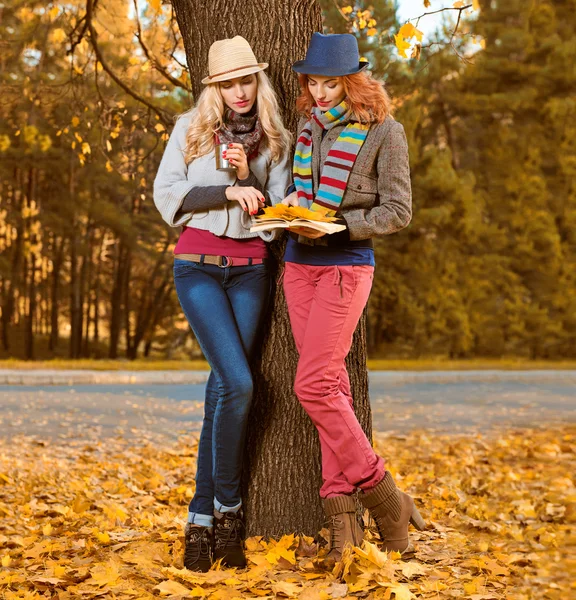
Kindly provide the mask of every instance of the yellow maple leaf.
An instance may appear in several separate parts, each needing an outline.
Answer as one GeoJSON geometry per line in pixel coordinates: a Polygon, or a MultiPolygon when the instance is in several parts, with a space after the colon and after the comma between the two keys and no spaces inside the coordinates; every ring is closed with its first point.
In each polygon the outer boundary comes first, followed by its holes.
{"type": "Polygon", "coordinates": [[[292,583],[285,581],[279,581],[272,584],[271,588],[274,594],[278,595],[282,595],[290,597],[295,597],[299,595],[302,591],[302,587],[298,584],[292,583]]]}
{"type": "Polygon", "coordinates": [[[1,563],[3,567],[9,567],[12,562],[12,561],[11,557],[7,554],[2,557],[1,563]]]}
{"type": "Polygon", "coordinates": [[[153,588],[159,591],[161,596],[169,596],[174,595],[183,596],[187,596],[191,593],[189,589],[183,585],[175,581],[171,580],[165,580],[153,588]]]}
{"type": "Polygon", "coordinates": [[[53,528],[51,524],[49,523],[47,523],[42,529],[42,531],[44,535],[49,536],[52,532],[53,528]]]}
{"type": "Polygon", "coordinates": [[[425,8],[429,8],[431,4],[430,0],[424,0],[424,6],[425,8]]]}
{"type": "Polygon", "coordinates": [[[408,42],[407,43],[401,34],[395,34],[394,37],[396,46],[398,50],[400,56],[404,58],[408,58],[406,51],[410,46],[408,42]]]}
{"type": "Polygon", "coordinates": [[[280,547],[282,548],[289,549],[293,544],[295,540],[295,535],[293,534],[289,534],[291,535],[285,535],[277,542],[276,547],[280,547]]]}
{"type": "Polygon", "coordinates": [[[410,23],[406,23],[400,28],[399,33],[404,39],[410,39],[415,36],[418,41],[422,41],[423,32],[419,30],[410,23]]]}
{"type": "Polygon", "coordinates": [[[396,600],[411,600],[416,598],[409,589],[404,584],[384,581],[382,582],[379,581],[378,584],[389,589],[393,593],[396,600]]]}
{"type": "Polygon", "coordinates": [[[115,584],[118,580],[120,576],[118,565],[114,562],[111,562],[107,564],[102,563],[98,564],[91,569],[90,570],[91,578],[89,581],[101,587],[115,584]]]}
{"type": "Polygon", "coordinates": [[[480,4],[479,0],[473,0],[473,10],[480,10],[480,4]]]}
{"type": "Polygon", "coordinates": [[[260,551],[264,548],[261,544],[262,536],[257,536],[255,537],[251,537],[245,540],[245,544],[246,548],[249,552],[255,552],[260,551]]]}
{"type": "Polygon", "coordinates": [[[377,34],[377,29],[373,27],[367,30],[367,35],[369,36],[373,36],[377,34]]]}
{"type": "Polygon", "coordinates": [[[361,548],[354,548],[354,553],[358,556],[365,559],[379,567],[383,567],[386,563],[388,561],[388,557],[385,552],[381,552],[376,545],[371,543],[367,541],[364,541],[361,548]]]}
{"type": "Polygon", "coordinates": [[[110,537],[108,533],[107,532],[103,532],[95,531],[95,536],[101,543],[106,544],[110,543],[110,537]]]}
{"type": "Polygon", "coordinates": [[[348,14],[352,13],[353,9],[352,6],[346,6],[342,8],[341,11],[344,15],[348,15],[348,14]]]}
{"type": "Polygon", "coordinates": [[[465,4],[463,0],[459,0],[456,2],[454,2],[453,7],[456,8],[462,8],[465,4]]]}
{"type": "Polygon", "coordinates": [[[66,567],[61,565],[55,565],[54,570],[54,576],[59,578],[63,577],[66,573],[66,567]]]}

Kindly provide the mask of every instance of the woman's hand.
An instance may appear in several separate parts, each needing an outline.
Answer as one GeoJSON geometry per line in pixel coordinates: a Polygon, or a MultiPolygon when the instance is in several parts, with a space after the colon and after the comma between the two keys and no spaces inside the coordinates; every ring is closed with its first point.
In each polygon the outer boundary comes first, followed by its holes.
{"type": "Polygon", "coordinates": [[[237,177],[241,180],[247,179],[250,173],[247,158],[242,144],[236,143],[230,143],[228,149],[224,151],[223,158],[227,159],[233,166],[237,168],[237,177]]]}
{"type": "Polygon", "coordinates": [[[304,227],[290,227],[289,230],[290,231],[308,238],[313,239],[317,239],[327,234],[324,233],[312,228],[304,227]]]}
{"type": "Polygon", "coordinates": [[[298,198],[297,193],[298,192],[294,191],[285,198],[281,202],[283,205],[296,207],[299,206],[298,198]]]}
{"type": "Polygon", "coordinates": [[[241,186],[231,186],[226,188],[225,192],[226,198],[230,201],[236,201],[241,205],[244,211],[248,211],[251,215],[255,215],[265,204],[263,194],[255,188],[250,186],[243,187],[241,186]]]}

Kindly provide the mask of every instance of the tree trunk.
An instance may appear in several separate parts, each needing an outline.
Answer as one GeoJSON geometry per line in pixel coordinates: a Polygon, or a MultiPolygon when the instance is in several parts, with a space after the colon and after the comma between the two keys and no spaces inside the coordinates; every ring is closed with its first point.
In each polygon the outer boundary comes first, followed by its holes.
{"type": "Polygon", "coordinates": [[[204,86],[200,80],[208,74],[208,51],[211,44],[217,40],[242,35],[251,45],[258,61],[270,63],[266,71],[275,85],[286,126],[295,132],[298,118],[294,106],[298,90],[297,78],[291,68],[293,62],[304,57],[309,40],[313,32],[322,30],[321,9],[315,0],[215,0],[208,2],[201,0],[172,0],[180,32],[183,37],[194,97],[198,97],[204,86]]]}
{"type": "Polygon", "coordinates": [[[122,240],[118,240],[116,252],[117,254],[114,275],[114,280],[110,303],[111,307],[110,319],[109,358],[114,359],[118,358],[118,349],[122,325],[122,318],[124,306],[123,303],[124,279],[126,268],[125,262],[126,260],[126,249],[122,240]]]}
{"type": "Polygon", "coordinates": [[[59,324],[58,320],[59,308],[59,289],[62,276],[61,270],[64,256],[64,238],[59,238],[55,236],[53,242],[53,266],[51,292],[50,323],[50,327],[49,350],[53,352],[56,350],[59,338],[59,324]]]}
{"type": "Polygon", "coordinates": [[[15,221],[12,225],[16,230],[11,252],[11,262],[10,275],[7,281],[4,302],[2,308],[2,341],[3,349],[8,351],[10,342],[8,333],[16,308],[16,291],[19,291],[22,273],[24,234],[24,220],[22,214],[22,208],[24,200],[23,185],[23,174],[21,168],[16,168],[14,175],[15,184],[11,196],[11,202],[14,207],[14,213],[15,221]]]}
{"type": "MultiPolygon", "coordinates": [[[[255,390],[248,435],[243,501],[246,514],[248,535],[279,536],[293,531],[315,535],[322,526],[323,518],[318,492],[321,484],[320,452],[316,430],[293,394],[293,384],[298,357],[293,340],[282,288],[278,286],[274,293],[271,312],[264,327],[264,336],[261,355],[254,366],[255,390]]],[[[295,133],[298,117],[295,110],[295,101],[298,91],[297,78],[290,68],[293,62],[304,57],[312,32],[321,30],[321,13],[318,4],[312,0],[218,0],[208,3],[197,0],[172,0],[180,30],[184,41],[195,98],[203,87],[199,80],[208,74],[208,49],[213,41],[241,33],[251,44],[259,61],[271,63],[267,71],[278,93],[287,126],[295,133]]],[[[367,374],[365,364],[365,317],[356,332],[348,361],[352,391],[358,416],[367,433],[371,434],[367,374]]],[[[277,244],[273,251],[277,260],[281,257],[284,244],[277,244]]]]}

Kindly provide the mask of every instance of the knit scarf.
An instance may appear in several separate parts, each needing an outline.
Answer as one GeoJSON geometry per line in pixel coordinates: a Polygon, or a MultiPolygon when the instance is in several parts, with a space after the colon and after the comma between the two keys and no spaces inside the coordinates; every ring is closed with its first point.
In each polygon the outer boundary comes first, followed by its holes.
{"type": "Polygon", "coordinates": [[[253,158],[257,153],[260,141],[263,135],[263,131],[260,120],[257,113],[256,104],[254,106],[250,112],[246,114],[240,114],[235,112],[230,109],[226,109],[224,116],[224,121],[216,136],[216,143],[238,143],[243,145],[248,159],[253,158]]]}
{"type": "Polygon", "coordinates": [[[354,115],[344,100],[338,105],[325,112],[320,111],[317,107],[313,107],[311,117],[305,125],[297,141],[295,152],[293,171],[294,182],[299,200],[304,199],[311,210],[321,211],[331,216],[335,214],[339,208],[346,189],[348,179],[359,152],[368,134],[370,126],[353,121],[354,115]],[[318,191],[315,198],[313,191],[312,166],[312,119],[323,129],[328,130],[337,125],[349,122],[334,143],[329,151],[321,171],[318,191]]]}

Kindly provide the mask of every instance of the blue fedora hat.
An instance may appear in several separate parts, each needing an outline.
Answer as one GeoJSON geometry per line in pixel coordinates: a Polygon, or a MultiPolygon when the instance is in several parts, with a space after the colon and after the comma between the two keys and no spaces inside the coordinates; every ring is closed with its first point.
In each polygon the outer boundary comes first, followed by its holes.
{"type": "Polygon", "coordinates": [[[313,33],[306,55],[306,59],[295,62],[292,67],[294,71],[305,74],[327,76],[339,76],[350,75],[361,71],[368,66],[368,62],[360,60],[358,46],[356,37],[351,34],[329,34],[313,33]]]}

